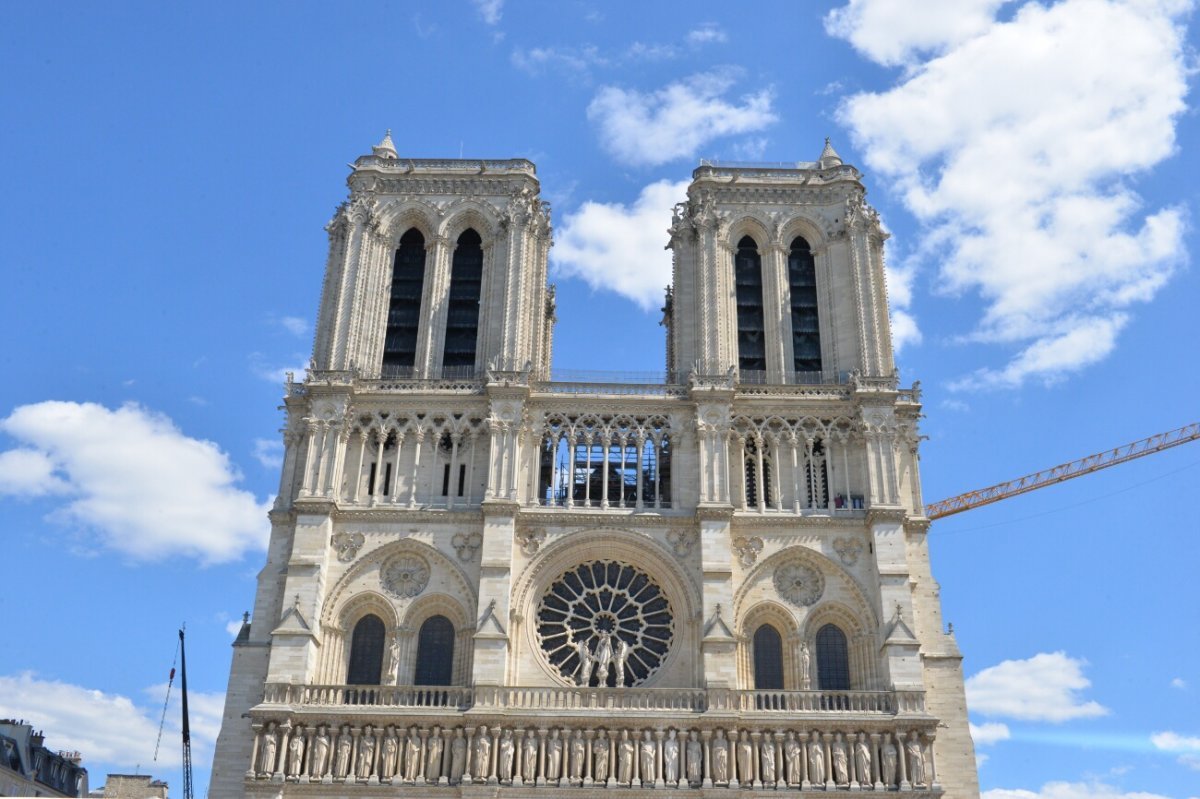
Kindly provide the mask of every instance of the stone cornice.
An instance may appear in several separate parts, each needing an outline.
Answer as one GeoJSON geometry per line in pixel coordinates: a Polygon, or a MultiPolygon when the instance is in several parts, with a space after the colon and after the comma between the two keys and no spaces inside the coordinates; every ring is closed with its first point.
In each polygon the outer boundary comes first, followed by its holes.
{"type": "Polygon", "coordinates": [[[620,526],[634,529],[642,527],[669,528],[693,528],[699,514],[683,513],[664,514],[655,512],[624,510],[604,511],[557,508],[551,509],[523,508],[519,516],[519,524],[523,529],[527,527],[595,529],[593,528],[620,526]]]}
{"type": "Polygon", "coordinates": [[[890,507],[874,507],[867,511],[866,524],[871,525],[879,523],[904,523],[907,515],[907,511],[900,507],[888,508],[890,507]]]}

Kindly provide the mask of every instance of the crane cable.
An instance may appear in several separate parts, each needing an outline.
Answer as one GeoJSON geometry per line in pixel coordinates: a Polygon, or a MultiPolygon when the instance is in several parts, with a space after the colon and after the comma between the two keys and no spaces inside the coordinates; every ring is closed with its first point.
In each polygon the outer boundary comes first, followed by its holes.
{"type": "Polygon", "coordinates": [[[158,753],[165,724],[165,719],[168,707],[171,690],[176,672],[176,663],[178,660],[180,644],[177,642],[176,648],[170,671],[167,691],[164,700],[164,704],[155,748],[154,761],[157,762],[158,753]]]}

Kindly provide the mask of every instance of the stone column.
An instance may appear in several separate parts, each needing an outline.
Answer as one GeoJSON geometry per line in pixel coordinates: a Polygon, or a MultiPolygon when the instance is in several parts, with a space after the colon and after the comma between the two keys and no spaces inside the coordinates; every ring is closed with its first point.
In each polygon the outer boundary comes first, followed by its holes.
{"type": "Polygon", "coordinates": [[[537,732],[539,740],[537,773],[536,786],[543,786],[547,784],[545,773],[546,751],[546,742],[548,729],[544,727],[539,727],[537,732]]]}
{"type": "Polygon", "coordinates": [[[262,735],[263,723],[255,722],[250,725],[253,731],[253,746],[251,750],[249,767],[245,775],[247,779],[255,779],[257,775],[256,767],[262,740],[262,735]]]}
{"type": "Polygon", "coordinates": [[[702,730],[700,734],[702,739],[702,744],[704,759],[702,788],[713,788],[713,783],[711,765],[711,745],[712,732],[708,730],[702,730]]]}
{"type": "Polygon", "coordinates": [[[908,779],[907,766],[907,758],[904,747],[904,736],[902,731],[895,733],[896,745],[898,760],[899,790],[911,790],[912,786],[908,779]]]}
{"type": "Polygon", "coordinates": [[[656,741],[655,760],[655,768],[654,787],[660,788],[665,786],[665,780],[663,758],[663,742],[665,734],[663,729],[657,728],[654,732],[654,736],[656,741]]]}
{"type": "MultiPolygon", "coordinates": [[[[813,786],[808,771],[808,751],[807,742],[809,733],[805,732],[798,732],[797,737],[801,747],[801,755],[800,759],[801,769],[801,778],[800,782],[801,790],[808,790],[813,786]]],[[[818,776],[817,781],[820,781],[818,776]]]]}

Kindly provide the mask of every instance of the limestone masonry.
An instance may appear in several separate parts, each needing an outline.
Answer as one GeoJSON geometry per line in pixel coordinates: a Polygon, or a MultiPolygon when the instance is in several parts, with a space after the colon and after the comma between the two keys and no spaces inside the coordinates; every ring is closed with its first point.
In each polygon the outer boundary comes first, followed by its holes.
{"type": "Polygon", "coordinates": [[[968,799],[979,794],[958,646],[942,624],[938,587],[930,573],[918,464],[920,393],[900,386],[894,367],[883,264],[884,234],[857,171],[827,146],[816,163],[749,165],[701,162],[664,238],[673,252],[673,281],[665,299],[666,375],[652,383],[615,375],[551,375],[554,289],[546,284],[551,216],[530,161],[420,160],[399,158],[389,137],[353,164],[347,199],[328,226],[329,246],[312,366],[304,382],[287,384],[284,466],[253,614],[237,638],[211,783],[212,797],[548,796],[645,795],[668,788],[724,797],[765,789],[799,797],[863,791],[968,799]]]}

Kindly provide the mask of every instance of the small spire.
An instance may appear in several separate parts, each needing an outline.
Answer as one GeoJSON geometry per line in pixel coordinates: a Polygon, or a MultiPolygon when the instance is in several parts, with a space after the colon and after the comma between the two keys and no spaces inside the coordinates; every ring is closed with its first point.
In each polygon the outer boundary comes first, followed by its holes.
{"type": "Polygon", "coordinates": [[[383,139],[379,144],[372,147],[373,155],[380,158],[389,159],[398,159],[398,154],[395,148],[391,135],[391,130],[388,128],[383,139]]]}
{"type": "Polygon", "coordinates": [[[842,165],[843,161],[833,147],[829,137],[825,137],[824,146],[819,159],[819,164],[820,168],[824,169],[842,165]]]}

